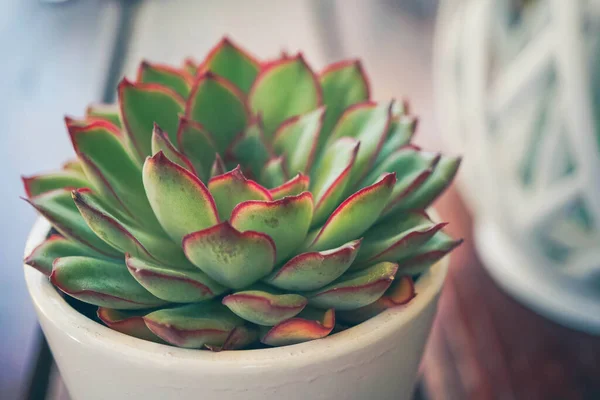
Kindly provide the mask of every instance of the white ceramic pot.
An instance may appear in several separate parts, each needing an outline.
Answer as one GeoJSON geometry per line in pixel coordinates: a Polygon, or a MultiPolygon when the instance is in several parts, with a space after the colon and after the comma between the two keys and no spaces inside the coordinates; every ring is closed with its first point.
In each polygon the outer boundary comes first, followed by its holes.
{"type": "MultiPolygon", "coordinates": [[[[119,333],[89,319],[68,305],[46,278],[33,268],[25,266],[25,277],[38,317],[63,379],[73,400],[116,400],[123,399],[164,400],[169,399],[238,400],[353,399],[362,400],[411,399],[418,367],[437,307],[437,301],[447,270],[447,258],[421,277],[416,284],[417,297],[407,306],[389,310],[360,325],[323,339],[291,346],[257,350],[213,352],[177,348],[145,341],[119,333]]],[[[27,253],[44,239],[50,226],[45,220],[39,219],[34,226],[26,247],[27,253]]]]}
{"type": "Polygon", "coordinates": [[[485,265],[501,287],[533,310],[565,325],[594,334],[600,334],[600,101],[600,85],[600,0],[536,0],[527,2],[508,0],[443,0],[437,23],[434,76],[438,115],[448,147],[466,156],[457,180],[474,214],[477,246],[485,265]]]}

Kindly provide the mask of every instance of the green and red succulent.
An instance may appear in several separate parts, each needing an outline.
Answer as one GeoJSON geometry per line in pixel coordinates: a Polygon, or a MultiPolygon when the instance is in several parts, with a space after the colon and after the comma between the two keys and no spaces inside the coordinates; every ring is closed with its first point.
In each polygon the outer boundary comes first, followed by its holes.
{"type": "Polygon", "coordinates": [[[58,231],[29,254],[24,262],[49,276],[52,283],[67,295],[98,307],[97,317],[112,329],[141,338],[187,348],[238,349],[259,344],[281,346],[324,337],[334,331],[336,317],[345,327],[357,324],[388,308],[405,304],[415,296],[413,279],[461,243],[443,233],[444,224],[431,221],[424,211],[451,182],[461,160],[423,151],[410,143],[417,122],[402,102],[373,103],[367,78],[358,60],[335,63],[316,75],[300,54],[263,63],[224,38],[200,65],[188,60],[182,68],[141,63],[135,83],[124,79],[119,86],[116,106],[89,106],[85,118],[65,120],[77,157],[58,172],[24,178],[27,199],[58,231]]]}

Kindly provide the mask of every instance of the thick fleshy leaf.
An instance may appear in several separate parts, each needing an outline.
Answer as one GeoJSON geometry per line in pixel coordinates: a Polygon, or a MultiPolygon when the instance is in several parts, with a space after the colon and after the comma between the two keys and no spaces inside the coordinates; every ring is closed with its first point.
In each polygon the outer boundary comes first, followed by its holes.
{"type": "Polygon", "coordinates": [[[324,286],[332,282],[337,279],[346,272],[357,256],[361,241],[359,240],[354,240],[334,249],[318,252],[310,252],[301,254],[296,256],[289,261],[282,267],[265,279],[268,284],[284,290],[300,291],[315,290],[324,286]]]}
{"type": "Polygon", "coordinates": [[[85,173],[83,169],[83,166],[80,160],[76,159],[72,159],[63,163],[61,169],[65,171],[73,173],[78,174],[83,178],[85,178],[85,173]]]}
{"type": "Polygon", "coordinates": [[[56,259],[54,263],[50,278],[52,283],[62,291],[75,298],[84,302],[98,306],[119,309],[140,309],[154,307],[165,304],[163,300],[158,299],[140,285],[129,273],[123,261],[112,261],[80,256],[70,256],[56,259]]]}
{"type": "Polygon", "coordinates": [[[383,261],[390,261],[394,262],[404,258],[429,240],[448,223],[434,223],[427,216],[422,213],[407,213],[406,215],[395,218],[390,218],[367,231],[364,240],[363,245],[354,265],[352,267],[357,268],[374,264],[383,261]]]}
{"type": "Polygon", "coordinates": [[[227,170],[224,162],[218,153],[216,155],[215,153],[215,158],[210,170],[210,178],[211,178],[225,174],[227,170]]]}
{"type": "Polygon", "coordinates": [[[195,169],[188,158],[177,150],[171,142],[167,134],[155,123],[153,130],[152,141],[152,151],[153,155],[162,151],[165,156],[171,161],[193,173],[196,174],[195,169]]]}
{"type": "Polygon", "coordinates": [[[214,352],[243,349],[258,340],[258,331],[255,326],[249,324],[241,326],[238,326],[233,329],[223,344],[219,346],[205,344],[206,348],[214,352]]]}
{"type": "Polygon", "coordinates": [[[328,142],[329,145],[339,138],[346,137],[350,137],[358,140],[361,144],[351,173],[350,184],[347,188],[346,192],[351,191],[355,184],[359,182],[369,170],[373,164],[386,138],[391,120],[391,115],[395,102],[380,104],[369,102],[356,104],[348,108],[340,118],[333,131],[328,142]]]}
{"type": "Polygon", "coordinates": [[[131,157],[121,141],[116,135],[116,127],[102,122],[95,122],[84,126],[68,124],[69,133],[75,149],[82,163],[87,177],[110,206],[112,210],[116,210],[143,225],[153,229],[158,227],[156,219],[144,194],[140,167],[131,157]]]}
{"type": "Polygon", "coordinates": [[[319,142],[321,148],[324,145],[340,117],[347,108],[355,104],[369,100],[370,96],[370,89],[368,79],[360,61],[361,60],[346,60],[329,65],[322,71],[319,78],[323,91],[323,102],[327,109],[322,129],[322,133],[319,142]]]}
{"type": "Polygon", "coordinates": [[[287,196],[294,196],[308,190],[310,182],[310,178],[300,173],[295,177],[281,185],[269,190],[271,195],[274,200],[280,199],[287,196]]]}
{"type": "Polygon", "coordinates": [[[211,71],[220,76],[225,78],[233,83],[244,92],[247,93],[259,72],[260,64],[255,58],[232,42],[229,38],[225,37],[213,48],[199,68],[200,73],[211,71]]]}
{"type": "Polygon", "coordinates": [[[255,120],[246,128],[244,132],[233,144],[230,150],[231,156],[236,160],[247,170],[249,170],[254,178],[259,178],[264,166],[272,156],[271,152],[266,144],[259,121],[255,120]]]}
{"type": "Polygon", "coordinates": [[[313,202],[312,195],[308,192],[304,192],[296,196],[290,196],[274,201],[247,201],[239,204],[232,212],[230,221],[232,226],[242,232],[251,231],[260,232],[272,238],[275,244],[277,257],[276,262],[282,261],[301,245],[308,231],[313,211],[313,202]]]}
{"type": "Polygon", "coordinates": [[[402,148],[391,155],[371,172],[363,182],[362,185],[369,184],[377,179],[380,174],[384,172],[393,172],[397,174],[398,178],[384,214],[396,209],[399,204],[403,202],[405,198],[422,186],[425,181],[429,178],[440,159],[440,155],[435,153],[421,151],[418,147],[408,145],[402,148]]]}
{"type": "Polygon", "coordinates": [[[442,231],[435,234],[427,243],[417,249],[410,255],[402,259],[398,260],[398,263],[402,274],[410,274],[414,275],[422,273],[456,248],[462,244],[463,239],[454,240],[442,231]]]}
{"type": "Polygon", "coordinates": [[[166,342],[179,347],[190,348],[200,348],[206,345],[215,346],[222,346],[225,342],[233,329],[243,325],[243,320],[238,317],[221,304],[217,302],[208,301],[155,311],[143,317],[146,324],[151,331],[166,342]]]}
{"type": "Polygon", "coordinates": [[[286,164],[284,155],[270,159],[264,166],[261,172],[260,177],[260,181],[265,187],[270,188],[274,188],[280,186],[285,183],[289,176],[286,170],[285,165],[286,164]]]}
{"type": "Polygon", "coordinates": [[[267,140],[271,140],[277,127],[284,121],[294,116],[303,114],[315,109],[321,104],[321,87],[314,73],[305,61],[303,55],[299,54],[292,58],[287,58],[270,64],[260,72],[253,85],[248,96],[248,103],[253,114],[261,115],[267,140]]]}
{"type": "Polygon", "coordinates": [[[86,120],[92,121],[97,119],[106,121],[120,128],[122,128],[118,105],[114,104],[91,104],[86,109],[86,120]]]}
{"type": "Polygon", "coordinates": [[[245,102],[245,95],[235,86],[228,81],[210,72],[206,72],[200,75],[196,80],[186,104],[185,117],[203,125],[206,130],[210,132],[219,152],[224,152],[237,135],[243,131],[246,125],[248,118],[245,102]]]}
{"type": "Polygon", "coordinates": [[[65,170],[52,173],[43,174],[26,177],[22,177],[23,183],[27,197],[33,197],[56,189],[67,188],[73,189],[78,188],[88,187],[91,185],[84,176],[78,172],[65,170]]]}
{"type": "Polygon", "coordinates": [[[262,335],[261,342],[270,346],[280,346],[291,345],[325,337],[330,334],[335,325],[335,313],[333,309],[325,311],[312,309],[307,307],[297,316],[282,322],[269,329],[265,329],[262,335]]]}
{"type": "Polygon", "coordinates": [[[353,138],[341,138],[335,142],[328,148],[311,176],[311,191],[315,197],[315,211],[313,217],[312,226],[316,226],[321,224],[329,217],[331,213],[340,203],[346,190],[350,177],[351,171],[361,144],[353,138]]]}
{"type": "Polygon", "coordinates": [[[243,325],[244,321],[220,303],[211,301],[202,302],[173,308],[167,308],[150,313],[144,317],[144,321],[151,331],[166,342],[179,347],[198,349],[206,345],[213,346],[222,346],[233,329],[243,325]]]}
{"type": "Polygon", "coordinates": [[[233,227],[226,221],[220,224],[207,229],[189,234],[183,240],[183,247],[186,255],[192,263],[218,282],[228,287],[236,289],[243,288],[257,281],[271,272],[275,261],[275,244],[270,237],[262,233],[252,231],[240,232],[233,227]]]}
{"type": "Polygon", "coordinates": [[[323,120],[325,109],[322,107],[316,110],[300,116],[293,117],[285,121],[279,126],[274,135],[273,146],[276,153],[285,155],[286,169],[290,174],[302,173],[306,173],[310,170],[317,148],[317,144],[323,120]]]}
{"type": "Polygon", "coordinates": [[[88,247],[59,235],[52,235],[38,246],[34,248],[32,252],[24,259],[24,263],[32,267],[49,276],[52,270],[54,260],[61,257],[72,256],[85,256],[99,258],[105,258],[107,257],[92,250],[88,247]]]}
{"type": "Polygon", "coordinates": [[[381,297],[390,286],[398,269],[398,264],[387,262],[383,262],[374,265],[366,269],[342,276],[339,280],[316,291],[306,295],[309,299],[309,304],[319,308],[333,308],[337,310],[351,310],[363,307],[374,302],[381,297]]]}
{"type": "Polygon", "coordinates": [[[183,98],[187,98],[189,95],[193,81],[193,76],[182,70],[165,65],[156,64],[152,64],[146,61],[142,61],[137,72],[137,82],[147,84],[159,84],[172,90],[183,98]]]}
{"type": "Polygon", "coordinates": [[[387,139],[380,151],[377,157],[375,164],[378,165],[383,162],[393,153],[405,146],[409,144],[416,130],[418,123],[418,117],[401,115],[394,118],[393,117],[388,130],[387,139]]]}
{"type": "Polygon", "coordinates": [[[233,170],[224,174],[213,177],[208,184],[208,188],[214,199],[221,220],[228,220],[232,211],[236,205],[244,201],[251,200],[256,200],[271,201],[272,197],[269,191],[254,181],[246,179],[239,166],[233,170]]]}
{"type": "Polygon", "coordinates": [[[251,290],[253,289],[233,293],[223,298],[222,303],[238,316],[252,323],[263,326],[273,326],[285,320],[293,317],[303,310],[308,301],[305,297],[297,294],[280,294],[276,293],[271,290],[251,290]]]}
{"type": "Polygon", "coordinates": [[[219,220],[214,201],[206,186],[192,173],[167,159],[161,151],[154,156],[146,160],[143,170],[143,181],[146,195],[157,218],[164,229],[175,242],[179,244],[186,234],[207,228],[216,224],[219,220]]]}
{"type": "Polygon", "coordinates": [[[318,251],[338,246],[352,239],[359,237],[373,225],[383,210],[391,194],[396,181],[395,174],[385,174],[379,181],[372,185],[362,189],[346,199],[331,215],[323,227],[310,235],[309,248],[314,251],[318,251]]]}
{"type": "Polygon", "coordinates": [[[64,236],[76,241],[104,255],[114,257],[118,257],[121,253],[107,244],[92,231],[80,214],[72,198],[71,190],[67,189],[58,189],[24,200],[29,203],[52,224],[52,226],[64,236]]]}
{"type": "Polygon", "coordinates": [[[182,303],[188,303],[202,301],[212,298],[225,292],[228,289],[213,280],[207,275],[196,268],[192,269],[177,267],[168,267],[126,255],[126,264],[131,274],[141,285],[158,298],[171,302],[182,303]]]}
{"type": "Polygon", "coordinates": [[[164,341],[156,336],[148,329],[142,317],[147,314],[148,310],[117,310],[103,307],[99,307],[97,311],[98,318],[106,325],[113,330],[141,339],[159,343],[165,343],[164,341]]]}
{"type": "Polygon", "coordinates": [[[395,278],[393,283],[383,296],[373,303],[355,310],[343,311],[338,312],[338,318],[346,323],[357,324],[361,323],[377,315],[386,309],[408,304],[416,295],[414,284],[411,276],[403,276],[395,278]]]}
{"type": "Polygon", "coordinates": [[[145,230],[126,225],[117,219],[104,209],[93,199],[88,190],[81,189],[72,193],[76,205],[82,217],[95,234],[109,245],[123,253],[129,253],[136,257],[152,261],[161,261],[170,265],[189,265],[180,247],[164,237],[156,236],[152,233],[145,230]]]}
{"type": "Polygon", "coordinates": [[[192,76],[196,76],[199,64],[198,62],[197,62],[193,59],[189,57],[184,59],[183,63],[183,67],[182,69],[190,75],[192,76]]]}
{"type": "Polygon", "coordinates": [[[140,163],[151,154],[151,139],[153,124],[156,123],[169,134],[171,141],[175,143],[179,116],[184,112],[185,104],[184,99],[172,90],[164,86],[156,84],[148,84],[132,83],[125,79],[118,86],[118,96],[121,115],[125,130],[128,144],[140,163]]]}
{"type": "Polygon", "coordinates": [[[461,161],[461,157],[442,157],[436,165],[432,173],[417,189],[403,197],[395,209],[400,210],[425,209],[449,186],[457,172],[461,161]]]}
{"type": "Polygon", "coordinates": [[[208,180],[211,167],[215,159],[217,152],[216,146],[211,136],[200,123],[181,117],[179,123],[177,134],[177,140],[179,151],[187,157],[194,167],[197,175],[203,180],[208,180]]]}

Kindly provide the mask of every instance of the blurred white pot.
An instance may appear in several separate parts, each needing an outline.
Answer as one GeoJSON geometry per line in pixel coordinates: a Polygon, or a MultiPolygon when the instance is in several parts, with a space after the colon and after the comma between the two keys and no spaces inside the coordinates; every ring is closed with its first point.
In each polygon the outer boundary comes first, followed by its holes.
{"type": "Polygon", "coordinates": [[[466,156],[458,182],[475,216],[478,249],[492,276],[508,291],[535,310],[563,324],[594,333],[600,333],[600,72],[600,0],[536,0],[527,2],[511,0],[445,0],[440,8],[435,47],[435,91],[441,131],[449,148],[466,156]],[[528,4],[523,8],[516,7],[518,3],[528,4]]]}
{"type": "MultiPolygon", "coordinates": [[[[41,325],[64,381],[73,400],[122,400],[129,399],[162,400],[169,399],[240,400],[369,399],[386,400],[411,398],[418,367],[437,307],[437,301],[447,270],[448,258],[431,267],[416,283],[417,295],[408,306],[391,309],[357,326],[323,339],[291,346],[257,350],[213,352],[177,348],[145,341],[116,332],[84,316],[67,304],[47,278],[32,268],[25,266],[25,278],[41,325]]],[[[45,220],[39,219],[32,231],[25,250],[27,254],[45,238],[50,226],[45,220]]]]}

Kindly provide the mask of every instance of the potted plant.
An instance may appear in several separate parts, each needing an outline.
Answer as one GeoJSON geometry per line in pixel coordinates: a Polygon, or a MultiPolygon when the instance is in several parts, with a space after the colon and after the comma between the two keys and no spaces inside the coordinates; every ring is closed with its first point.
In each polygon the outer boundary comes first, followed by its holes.
{"type": "Polygon", "coordinates": [[[44,218],[34,228],[27,248],[26,267],[26,280],[43,329],[73,399],[194,399],[407,398],[410,394],[446,271],[441,259],[460,243],[441,231],[445,224],[433,222],[424,211],[453,179],[461,159],[423,151],[410,143],[417,123],[402,102],[371,102],[367,77],[358,61],[337,62],[316,75],[300,54],[262,63],[226,38],[214,48],[200,65],[188,59],[182,68],[142,62],[135,83],[124,79],[119,85],[116,107],[90,106],[82,119],[66,118],[66,126],[78,157],[58,172],[23,178],[28,201],[44,218]]]}

